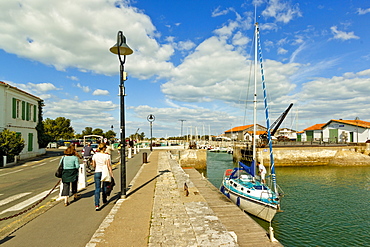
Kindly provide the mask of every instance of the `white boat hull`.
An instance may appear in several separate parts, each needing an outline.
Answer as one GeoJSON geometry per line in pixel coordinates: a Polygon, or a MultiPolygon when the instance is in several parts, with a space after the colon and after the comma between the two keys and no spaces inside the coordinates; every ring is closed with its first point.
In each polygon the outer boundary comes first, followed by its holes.
{"type": "Polygon", "coordinates": [[[252,199],[245,197],[241,197],[231,191],[228,191],[229,195],[229,199],[237,205],[244,211],[250,214],[269,222],[271,222],[275,215],[277,211],[277,206],[272,206],[268,204],[262,203],[257,201],[253,201],[252,199]]]}
{"type": "MultiPolygon", "coordinates": [[[[278,204],[270,203],[265,202],[257,199],[252,198],[237,192],[237,191],[229,189],[230,184],[227,182],[225,183],[228,185],[222,184],[220,189],[223,194],[227,196],[227,197],[244,211],[266,221],[271,222],[275,215],[278,209],[278,204]]],[[[258,198],[266,197],[269,193],[255,191],[250,193],[255,195],[254,196],[258,198]],[[259,192],[261,194],[255,194],[259,192]]],[[[240,186],[235,186],[238,188],[240,186]]]]}

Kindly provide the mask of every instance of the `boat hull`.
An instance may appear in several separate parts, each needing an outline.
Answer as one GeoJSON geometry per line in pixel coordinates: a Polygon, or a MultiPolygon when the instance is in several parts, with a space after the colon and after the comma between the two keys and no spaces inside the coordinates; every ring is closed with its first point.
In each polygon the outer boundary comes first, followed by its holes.
{"type": "Polygon", "coordinates": [[[237,193],[233,191],[222,185],[221,186],[220,191],[226,196],[234,203],[238,206],[244,211],[261,219],[266,221],[271,222],[275,215],[278,209],[278,205],[266,203],[237,193]]]}

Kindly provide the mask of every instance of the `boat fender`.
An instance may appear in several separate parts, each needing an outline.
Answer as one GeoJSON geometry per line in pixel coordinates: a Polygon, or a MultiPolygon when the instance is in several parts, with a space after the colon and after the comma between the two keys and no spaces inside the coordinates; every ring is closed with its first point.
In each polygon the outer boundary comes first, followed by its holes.
{"type": "Polygon", "coordinates": [[[231,175],[233,170],[231,169],[227,169],[225,172],[225,176],[230,176],[231,175]]]}
{"type": "Polygon", "coordinates": [[[274,232],[273,227],[270,226],[269,229],[269,233],[270,241],[273,242],[278,242],[277,239],[274,238],[274,232]]]}

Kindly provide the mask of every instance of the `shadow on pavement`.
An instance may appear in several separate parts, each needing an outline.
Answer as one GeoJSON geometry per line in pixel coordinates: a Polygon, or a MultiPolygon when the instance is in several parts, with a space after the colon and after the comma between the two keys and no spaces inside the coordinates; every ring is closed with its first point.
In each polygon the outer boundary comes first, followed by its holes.
{"type": "MultiPolygon", "coordinates": [[[[129,196],[133,194],[147,185],[153,181],[157,178],[164,174],[164,173],[171,172],[170,170],[162,170],[164,171],[160,171],[159,174],[154,177],[138,187],[132,191],[127,194],[127,196],[129,196]]],[[[129,188],[128,191],[130,190],[129,188]]]]}

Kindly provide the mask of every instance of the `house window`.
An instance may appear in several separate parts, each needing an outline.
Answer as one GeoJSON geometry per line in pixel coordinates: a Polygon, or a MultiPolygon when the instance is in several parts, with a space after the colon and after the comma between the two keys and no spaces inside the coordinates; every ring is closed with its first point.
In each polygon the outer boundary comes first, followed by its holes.
{"type": "Polygon", "coordinates": [[[32,104],[28,104],[29,109],[28,112],[29,113],[28,116],[28,120],[31,121],[33,120],[33,114],[34,110],[33,112],[34,109],[32,104]]]}
{"type": "Polygon", "coordinates": [[[21,101],[20,100],[16,100],[16,118],[19,119],[21,118],[21,101]]]}

